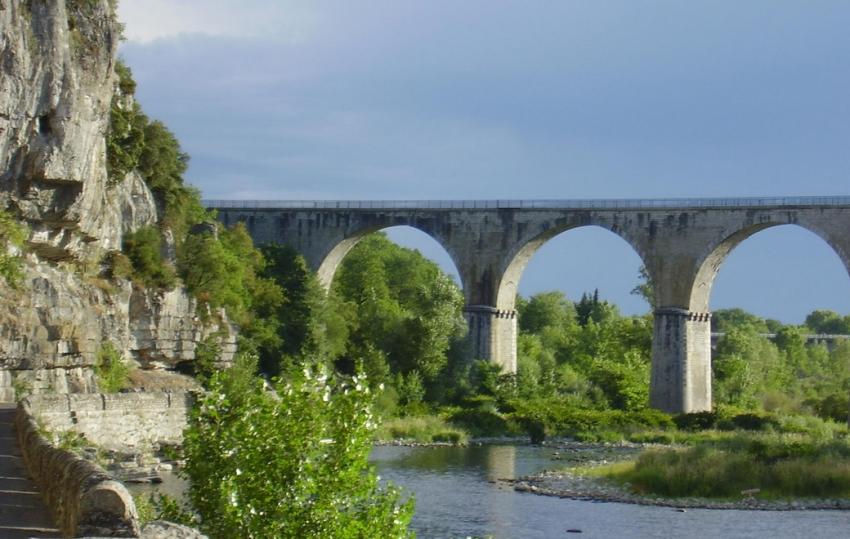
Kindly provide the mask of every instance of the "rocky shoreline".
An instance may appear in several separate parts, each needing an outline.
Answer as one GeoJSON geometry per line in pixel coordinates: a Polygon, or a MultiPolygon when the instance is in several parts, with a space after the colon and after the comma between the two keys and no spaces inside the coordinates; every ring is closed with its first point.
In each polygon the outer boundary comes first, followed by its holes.
{"type": "Polygon", "coordinates": [[[539,475],[504,481],[513,485],[514,490],[539,495],[587,501],[623,503],[669,507],[683,510],[692,509],[756,510],[767,511],[816,510],[850,510],[850,499],[806,499],[784,500],[765,500],[752,497],[743,497],[739,500],[718,500],[702,498],[665,498],[645,496],[630,492],[622,487],[600,480],[566,472],[547,472],[539,475]]]}

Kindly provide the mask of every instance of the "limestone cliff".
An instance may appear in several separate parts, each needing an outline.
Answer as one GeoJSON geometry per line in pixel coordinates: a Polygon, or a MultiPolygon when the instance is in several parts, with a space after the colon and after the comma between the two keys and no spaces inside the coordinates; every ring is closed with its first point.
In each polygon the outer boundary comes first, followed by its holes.
{"type": "MultiPolygon", "coordinates": [[[[60,391],[87,391],[93,387],[91,369],[100,346],[108,340],[145,368],[172,367],[179,362],[193,359],[196,343],[219,329],[216,325],[206,326],[196,313],[197,303],[181,288],[165,292],[148,291],[125,281],[107,281],[97,276],[103,254],[121,248],[123,234],[158,221],[154,197],[142,178],[135,171],[113,186],[107,179],[105,139],[112,100],[116,94],[115,55],[121,29],[109,0],[0,0],[0,206],[26,223],[30,231],[26,248],[25,277],[19,291],[0,284],[0,400],[8,399],[14,373],[38,389],[54,388],[60,391]]],[[[225,322],[224,350],[233,353],[234,329],[225,322]]]]}

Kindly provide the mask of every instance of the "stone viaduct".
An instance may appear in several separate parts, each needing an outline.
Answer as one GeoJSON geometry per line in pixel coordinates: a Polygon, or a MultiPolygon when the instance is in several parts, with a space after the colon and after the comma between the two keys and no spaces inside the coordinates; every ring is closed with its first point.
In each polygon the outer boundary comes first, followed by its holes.
{"type": "Polygon", "coordinates": [[[329,286],[336,270],[346,253],[365,235],[389,227],[404,225],[424,231],[445,248],[457,266],[466,300],[465,312],[474,357],[488,359],[501,365],[504,371],[515,372],[517,327],[515,299],[522,273],[534,253],[549,239],[572,228],[587,226],[603,227],[624,239],[640,256],[655,288],[650,405],[669,412],[711,410],[711,342],[709,301],[713,281],[726,256],[746,238],[769,227],[790,224],[800,226],[816,234],[832,247],[850,273],[850,197],[802,197],[782,198],[634,200],[424,201],[206,201],[205,206],[218,210],[218,219],[228,225],[243,221],[257,244],[285,242],[302,253],[325,287],[329,286]]]}

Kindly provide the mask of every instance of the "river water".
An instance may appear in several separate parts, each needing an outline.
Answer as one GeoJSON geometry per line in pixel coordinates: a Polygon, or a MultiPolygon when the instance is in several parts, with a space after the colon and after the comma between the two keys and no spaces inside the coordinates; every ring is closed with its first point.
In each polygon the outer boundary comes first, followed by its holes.
{"type": "Polygon", "coordinates": [[[403,487],[416,497],[416,513],[412,524],[419,538],[488,537],[534,539],[569,537],[620,538],[807,538],[850,538],[850,511],[748,511],[693,509],[681,513],[672,508],[569,500],[516,492],[508,485],[497,480],[515,478],[558,467],[563,464],[552,460],[552,449],[544,446],[512,445],[485,445],[468,447],[376,447],[370,459],[381,477],[403,487]],[[580,534],[566,530],[582,530],[580,534]]]}
{"type": "MultiPolygon", "coordinates": [[[[483,445],[466,447],[413,447],[375,446],[370,459],[382,479],[391,481],[416,497],[416,511],[412,524],[419,538],[445,538],[490,537],[502,539],[599,538],[690,538],[696,539],[726,538],[806,538],[850,538],[850,511],[749,511],[694,509],[679,512],[671,508],[570,500],[517,492],[509,485],[498,480],[516,478],[563,466],[563,462],[553,460],[553,448],[544,446],[516,445],[483,445]],[[580,534],[566,530],[581,530],[580,534]]],[[[164,483],[154,488],[179,497],[186,484],[172,474],[165,474],[164,483]]],[[[137,493],[151,490],[151,485],[133,485],[131,490],[137,493]]]]}

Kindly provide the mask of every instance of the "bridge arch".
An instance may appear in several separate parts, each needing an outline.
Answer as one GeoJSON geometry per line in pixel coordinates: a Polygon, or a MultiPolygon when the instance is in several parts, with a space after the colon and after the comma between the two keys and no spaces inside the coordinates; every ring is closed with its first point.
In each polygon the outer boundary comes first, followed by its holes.
{"type": "Polygon", "coordinates": [[[496,307],[501,310],[512,310],[515,306],[515,300],[523,273],[534,256],[546,243],[573,230],[590,228],[606,230],[627,244],[640,260],[642,265],[649,271],[649,267],[646,263],[646,257],[641,246],[627,235],[602,223],[587,223],[558,227],[552,227],[518,245],[514,251],[506,257],[507,262],[499,283],[496,294],[496,307]]]}
{"type": "Polygon", "coordinates": [[[329,290],[333,282],[334,277],[345,257],[361,240],[373,233],[399,228],[405,228],[417,231],[421,235],[426,237],[445,252],[458,273],[459,279],[459,286],[464,290],[463,274],[459,270],[457,259],[445,242],[441,241],[439,237],[427,230],[410,224],[395,224],[375,225],[360,229],[333,244],[320,262],[317,271],[317,275],[320,283],[325,290],[329,290]]]}
{"type": "Polygon", "coordinates": [[[749,238],[765,230],[783,226],[794,227],[799,227],[812,233],[824,241],[839,258],[850,278],[850,253],[845,253],[839,244],[835,243],[831,235],[815,224],[801,221],[791,222],[768,222],[751,224],[735,230],[718,242],[708,247],[700,261],[691,291],[689,309],[694,312],[709,312],[710,306],[711,294],[715,280],[723,264],[734,249],[749,238]]]}

